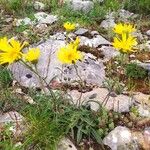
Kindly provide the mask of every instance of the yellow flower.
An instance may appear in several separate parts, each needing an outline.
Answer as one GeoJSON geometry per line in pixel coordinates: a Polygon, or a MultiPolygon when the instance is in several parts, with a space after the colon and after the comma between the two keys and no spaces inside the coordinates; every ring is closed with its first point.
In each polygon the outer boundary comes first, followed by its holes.
{"type": "Polygon", "coordinates": [[[80,59],[82,59],[82,55],[80,51],[78,51],[76,47],[75,47],[71,44],[69,44],[64,47],[60,48],[58,52],[57,51],[57,56],[58,60],[64,64],[70,64],[75,63],[80,59]]]}
{"type": "Polygon", "coordinates": [[[74,41],[69,44],[76,48],[78,48],[80,43],[80,38],[78,37],[74,40],[76,41],[74,41]]]}
{"type": "Polygon", "coordinates": [[[136,38],[130,35],[127,36],[126,34],[122,34],[121,37],[122,38],[119,38],[115,37],[114,40],[113,44],[114,48],[119,49],[121,52],[126,53],[133,52],[133,50],[134,52],[133,47],[137,45],[137,41],[136,38]]]}
{"type": "Polygon", "coordinates": [[[135,27],[133,25],[129,24],[124,24],[120,23],[116,25],[115,24],[114,31],[115,33],[119,34],[128,33],[132,33],[136,31],[135,27]]]}
{"type": "Polygon", "coordinates": [[[25,42],[22,44],[18,41],[13,38],[9,40],[5,37],[1,39],[0,40],[0,64],[6,64],[6,63],[10,64],[14,62],[15,61],[19,60],[21,58],[22,54],[21,50],[22,50],[24,46],[29,45],[27,44],[29,43],[25,42]]]}
{"type": "Polygon", "coordinates": [[[30,48],[26,54],[24,54],[24,57],[26,61],[34,63],[35,62],[39,59],[40,55],[40,49],[36,48],[31,48],[31,50],[30,48]]]}
{"type": "Polygon", "coordinates": [[[75,47],[78,47],[80,43],[80,38],[78,36],[75,41],[73,43],[75,47]]]}
{"type": "Polygon", "coordinates": [[[75,27],[76,27],[74,23],[67,22],[65,23],[64,23],[63,27],[64,25],[64,27],[67,31],[71,31],[75,29],[75,27]]]}

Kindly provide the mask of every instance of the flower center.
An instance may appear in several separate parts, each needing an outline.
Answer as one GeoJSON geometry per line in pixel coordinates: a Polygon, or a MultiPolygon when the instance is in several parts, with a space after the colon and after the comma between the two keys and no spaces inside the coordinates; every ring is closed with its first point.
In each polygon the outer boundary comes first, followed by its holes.
{"type": "Polygon", "coordinates": [[[73,60],[73,55],[72,54],[68,54],[68,60],[73,60]]]}

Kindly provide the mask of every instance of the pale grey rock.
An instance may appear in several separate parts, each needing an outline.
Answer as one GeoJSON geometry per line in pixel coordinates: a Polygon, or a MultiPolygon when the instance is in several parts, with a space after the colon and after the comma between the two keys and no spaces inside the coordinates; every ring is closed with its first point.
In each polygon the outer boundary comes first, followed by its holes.
{"type": "Polygon", "coordinates": [[[130,58],[134,58],[137,57],[133,54],[129,55],[130,58]]]}
{"type": "Polygon", "coordinates": [[[71,32],[71,33],[68,34],[68,37],[71,39],[75,39],[76,38],[76,34],[75,34],[71,32]]]}
{"type": "Polygon", "coordinates": [[[99,35],[99,32],[97,31],[91,31],[91,35],[94,36],[99,35]]]}
{"type": "MultiPolygon", "coordinates": [[[[11,125],[9,129],[9,132],[10,130],[13,134],[13,136],[17,138],[19,136],[20,136],[25,129],[25,127],[23,123],[24,121],[24,117],[22,115],[15,111],[11,111],[4,114],[1,114],[0,117],[0,127],[1,127],[5,126],[7,124],[11,123],[11,125]]],[[[0,132],[1,132],[1,128],[0,128],[0,132]]]]}
{"type": "Polygon", "coordinates": [[[132,130],[132,138],[134,142],[134,143],[131,144],[135,146],[136,146],[136,149],[132,149],[134,150],[141,150],[139,149],[149,150],[150,148],[150,136],[149,127],[148,127],[143,130],[145,131],[140,132],[142,131],[136,131],[132,130]]]}
{"type": "Polygon", "coordinates": [[[35,18],[36,18],[38,23],[41,24],[52,24],[58,20],[58,17],[55,15],[50,15],[44,12],[39,12],[35,14],[34,13],[35,18]]]}
{"type": "MultiPolygon", "coordinates": [[[[150,141],[150,127],[146,127],[144,130],[144,136],[148,143],[149,145],[150,141]]],[[[149,146],[150,148],[150,145],[149,146]]]]}
{"type": "MultiPolygon", "coordinates": [[[[94,88],[92,91],[84,93],[82,93],[81,102],[82,100],[83,104],[90,104],[92,110],[97,111],[99,108],[99,104],[103,104],[104,107],[109,110],[113,110],[117,112],[129,112],[130,108],[132,105],[134,101],[132,98],[122,94],[120,95],[111,95],[111,93],[108,97],[109,91],[105,88],[94,88]],[[91,98],[91,96],[95,94],[96,95],[92,100],[96,101],[98,103],[92,102],[87,102],[91,100],[91,98]]],[[[74,103],[80,98],[81,94],[81,93],[75,90],[71,91],[69,91],[69,93],[73,99],[74,103]]]]}
{"type": "Polygon", "coordinates": [[[59,143],[57,149],[58,150],[77,150],[77,149],[73,143],[67,138],[63,138],[59,143]]]}
{"type": "Polygon", "coordinates": [[[117,50],[116,50],[111,46],[102,46],[102,47],[98,49],[103,52],[101,53],[104,54],[104,61],[103,59],[104,62],[108,61],[112,58],[120,54],[119,53],[117,50]]]}
{"type": "Polygon", "coordinates": [[[105,39],[105,38],[100,35],[97,35],[95,38],[91,39],[94,47],[97,47],[101,45],[111,45],[111,43],[105,39]]]}
{"type": "Polygon", "coordinates": [[[123,21],[128,21],[128,19],[134,19],[138,17],[138,15],[123,9],[122,8],[119,12],[119,18],[123,21]]]}
{"type": "Polygon", "coordinates": [[[150,40],[149,40],[145,43],[146,49],[148,51],[150,51],[150,40]]]}
{"type": "Polygon", "coordinates": [[[48,26],[46,25],[48,24],[37,24],[35,28],[37,32],[42,34],[43,33],[45,32],[48,26]]]}
{"type": "Polygon", "coordinates": [[[146,51],[144,50],[149,51],[150,51],[150,41],[146,41],[145,44],[143,41],[143,43],[138,45],[137,48],[141,50],[142,52],[142,50],[146,51]]]}
{"type": "Polygon", "coordinates": [[[90,47],[94,47],[97,48],[98,46],[107,45],[111,45],[111,43],[105,39],[105,38],[100,35],[97,35],[91,39],[88,38],[83,36],[79,36],[79,37],[81,41],[81,45],[86,45],[90,47]]]}
{"type": "Polygon", "coordinates": [[[38,11],[44,10],[45,8],[45,4],[41,2],[37,1],[35,1],[34,4],[34,9],[38,11]]]}
{"type": "Polygon", "coordinates": [[[29,18],[27,17],[23,19],[18,19],[16,22],[16,26],[24,25],[28,25],[43,24],[50,24],[50,25],[54,23],[58,20],[58,17],[55,15],[51,15],[44,12],[39,12],[35,14],[34,13],[34,17],[35,17],[33,21],[29,18]]]}
{"type": "Polygon", "coordinates": [[[109,19],[103,20],[100,25],[100,27],[101,27],[105,29],[109,29],[113,28],[116,24],[114,20],[115,19],[110,18],[109,19]]]}
{"type": "Polygon", "coordinates": [[[28,30],[26,30],[22,32],[24,36],[28,36],[30,34],[30,30],[26,29],[28,30]]]}
{"type": "Polygon", "coordinates": [[[150,72],[150,63],[141,63],[143,62],[137,64],[150,72]]]}
{"type": "Polygon", "coordinates": [[[110,12],[112,13],[107,13],[105,17],[106,19],[110,19],[115,20],[116,16],[116,12],[110,12]]]}
{"type": "MultiPolygon", "coordinates": [[[[103,63],[102,63],[98,61],[94,60],[94,58],[90,57],[87,55],[85,55],[84,58],[85,59],[81,62],[77,62],[77,67],[79,76],[81,77],[84,82],[85,80],[87,84],[89,84],[101,86],[105,78],[105,72],[103,63]]],[[[70,82],[81,80],[79,80],[76,72],[74,66],[70,65],[72,66],[68,66],[68,68],[65,68],[64,71],[64,77],[69,80],[70,80],[70,82]]]]}
{"type": "Polygon", "coordinates": [[[149,50],[150,52],[150,40],[148,40],[145,45],[146,45],[148,51],[149,50]]]}
{"type": "Polygon", "coordinates": [[[144,35],[140,32],[134,32],[133,35],[134,36],[140,41],[144,40],[145,39],[144,35]]]}
{"type": "Polygon", "coordinates": [[[23,120],[23,116],[19,114],[19,113],[15,111],[10,111],[12,112],[8,112],[2,115],[0,115],[0,123],[8,123],[12,122],[21,121],[23,120]]]}
{"type": "Polygon", "coordinates": [[[93,0],[93,2],[97,3],[97,2],[101,3],[105,0],[93,0]]]}
{"type": "Polygon", "coordinates": [[[57,32],[57,33],[51,36],[50,37],[55,40],[65,40],[66,38],[65,34],[60,32],[57,32]]]}
{"type": "Polygon", "coordinates": [[[121,9],[116,12],[112,11],[114,12],[109,13],[105,16],[106,20],[115,20],[116,19],[120,21],[127,22],[130,20],[128,19],[132,20],[138,17],[138,15],[128,11],[124,9],[121,9]]]}
{"type": "MultiPolygon", "coordinates": [[[[46,78],[46,81],[49,83],[51,79],[57,75],[59,71],[56,68],[61,66],[56,57],[56,51],[61,47],[65,45],[65,42],[61,40],[54,40],[50,39],[45,42],[41,44],[38,46],[36,46],[40,49],[41,53],[37,66],[38,71],[40,75],[44,78],[46,78]]],[[[39,87],[40,85],[39,80],[38,80],[36,75],[31,71],[23,65],[19,63],[16,63],[11,66],[10,67],[11,70],[15,79],[23,86],[28,87],[39,87]]]]}
{"type": "Polygon", "coordinates": [[[88,29],[83,28],[79,28],[76,32],[75,30],[75,34],[78,35],[83,35],[87,33],[88,31],[88,29]]]}
{"type": "Polygon", "coordinates": [[[9,17],[11,18],[7,18],[4,20],[8,23],[13,21],[13,18],[9,17]]]}
{"type": "Polygon", "coordinates": [[[18,62],[10,66],[9,67],[13,74],[13,76],[15,79],[16,80],[23,86],[26,87],[39,87],[40,85],[39,80],[38,82],[37,77],[32,71],[27,68],[22,64],[18,62]]]}
{"type": "Polygon", "coordinates": [[[45,24],[38,24],[37,23],[36,28],[41,29],[46,29],[48,26],[45,24]]]}
{"type": "Polygon", "coordinates": [[[84,13],[88,13],[92,8],[93,10],[94,4],[92,1],[88,1],[76,0],[68,0],[70,1],[66,1],[69,7],[73,9],[75,11],[83,11],[84,13]]]}
{"type": "Polygon", "coordinates": [[[20,146],[20,149],[23,144],[21,142],[17,142],[15,145],[15,147],[19,148],[20,146]]]}
{"type": "MultiPolygon", "coordinates": [[[[37,65],[37,69],[39,73],[42,77],[46,79],[47,83],[48,83],[55,77],[62,81],[63,82],[71,83],[76,81],[76,82],[80,81],[80,80],[73,65],[64,65],[62,71],[60,71],[62,67],[62,65],[58,60],[56,56],[56,54],[59,48],[65,45],[65,41],[61,40],[56,40],[50,39],[45,42],[37,46],[41,51],[41,55],[37,65]]],[[[77,64],[77,69],[79,74],[82,79],[82,80],[87,82],[87,84],[92,84],[96,85],[101,86],[103,81],[105,77],[105,72],[103,63],[97,60],[96,61],[94,55],[84,54],[84,58],[82,61],[78,61],[77,64]]],[[[16,63],[12,65],[11,64],[10,68],[12,72],[15,79],[22,85],[28,87],[39,87],[40,83],[36,75],[24,66],[18,63],[16,63]]]]}
{"type": "Polygon", "coordinates": [[[150,108],[149,108],[145,106],[139,105],[138,108],[138,112],[141,117],[150,117],[150,108]]]}
{"type": "Polygon", "coordinates": [[[16,26],[25,25],[32,25],[33,23],[30,18],[27,17],[23,19],[18,19],[16,23],[16,26]]]}
{"type": "Polygon", "coordinates": [[[145,104],[148,106],[149,106],[150,109],[150,103],[149,102],[150,98],[150,94],[144,94],[140,92],[135,92],[137,93],[134,93],[133,97],[135,100],[136,101],[142,105],[145,104]]]}
{"type": "Polygon", "coordinates": [[[93,46],[92,40],[84,36],[79,36],[80,40],[80,45],[85,45],[90,47],[94,47],[93,46]]]}
{"type": "Polygon", "coordinates": [[[111,150],[119,150],[119,147],[122,147],[122,150],[129,150],[127,145],[131,143],[132,141],[132,136],[131,132],[128,128],[121,126],[119,126],[117,127],[113,130],[103,139],[103,143],[111,148],[111,150]]]}
{"type": "Polygon", "coordinates": [[[150,30],[146,31],[146,33],[149,37],[150,35],[150,30]]]}

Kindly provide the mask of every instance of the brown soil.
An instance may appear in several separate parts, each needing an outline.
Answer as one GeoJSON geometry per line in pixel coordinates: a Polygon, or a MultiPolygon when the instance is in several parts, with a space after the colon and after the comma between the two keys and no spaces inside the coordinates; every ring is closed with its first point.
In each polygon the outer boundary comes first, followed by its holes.
{"type": "Polygon", "coordinates": [[[137,59],[142,62],[150,60],[150,52],[144,52],[140,53],[137,53],[136,55],[136,59],[137,59]]]}
{"type": "MultiPolygon", "coordinates": [[[[137,79],[130,78],[130,79],[125,75],[125,71],[124,68],[122,68],[116,69],[116,67],[114,63],[115,60],[111,59],[113,60],[111,60],[105,64],[106,66],[106,73],[110,73],[110,72],[107,67],[108,66],[114,69],[111,70],[111,74],[105,76],[111,77],[112,79],[116,77],[118,77],[120,82],[123,82],[128,88],[129,92],[131,90],[134,92],[141,92],[145,94],[150,94],[150,80],[148,76],[145,76],[147,77],[140,79],[141,78],[137,79]]],[[[148,55],[150,61],[150,53],[146,52],[143,54],[136,54],[137,58],[135,59],[139,58],[140,61],[143,60],[148,60],[146,54],[148,55]],[[145,56],[145,59],[144,58],[145,56]]]]}
{"type": "Polygon", "coordinates": [[[80,45],[79,50],[86,53],[90,53],[94,55],[97,59],[100,58],[104,58],[104,53],[103,55],[101,51],[96,49],[97,48],[92,48],[88,46],[81,46],[80,45]]]}
{"type": "Polygon", "coordinates": [[[145,94],[150,94],[150,84],[147,78],[143,79],[131,79],[129,82],[128,79],[125,81],[126,84],[130,82],[132,82],[134,86],[134,87],[133,91],[137,92],[141,92],[145,94]]]}

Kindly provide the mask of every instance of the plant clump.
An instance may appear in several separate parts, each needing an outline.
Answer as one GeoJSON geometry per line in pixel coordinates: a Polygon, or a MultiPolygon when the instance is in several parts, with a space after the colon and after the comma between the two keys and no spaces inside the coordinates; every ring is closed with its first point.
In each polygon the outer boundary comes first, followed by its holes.
{"type": "Polygon", "coordinates": [[[139,66],[135,63],[129,63],[131,64],[127,64],[125,69],[125,73],[127,77],[135,79],[144,79],[147,75],[147,71],[143,68],[139,66]]]}

